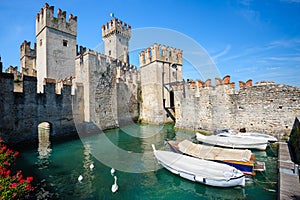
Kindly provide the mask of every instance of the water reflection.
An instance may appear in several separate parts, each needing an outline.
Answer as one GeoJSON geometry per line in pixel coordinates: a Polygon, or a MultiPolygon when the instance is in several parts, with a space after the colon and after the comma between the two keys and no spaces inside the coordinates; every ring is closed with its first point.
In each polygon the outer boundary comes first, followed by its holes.
{"type": "Polygon", "coordinates": [[[175,133],[171,126],[168,128],[162,126],[140,125],[135,125],[130,125],[117,129],[105,131],[105,133],[98,134],[91,137],[83,138],[82,139],[85,145],[87,144],[91,146],[91,154],[104,164],[108,166],[116,169],[122,171],[133,173],[140,173],[152,171],[158,169],[153,167],[155,164],[155,160],[153,156],[153,151],[150,144],[155,144],[157,147],[157,149],[164,148],[163,141],[168,137],[174,137],[175,133]]]}
{"type": "Polygon", "coordinates": [[[157,134],[151,136],[151,132],[155,132],[162,127],[154,126],[152,131],[150,126],[138,125],[141,127],[126,127],[126,130],[134,130],[136,135],[139,130],[141,138],[133,136],[120,129],[109,130],[103,133],[85,138],[83,144],[81,140],[66,141],[63,143],[50,143],[42,133],[38,150],[27,150],[23,152],[18,159],[18,163],[17,168],[23,169],[24,174],[35,176],[35,180],[40,182],[35,192],[38,199],[64,199],[68,200],[107,199],[180,199],[258,199],[276,199],[277,194],[273,192],[267,191],[264,188],[275,189],[277,188],[270,183],[276,183],[277,163],[277,157],[272,157],[264,152],[259,151],[256,155],[259,161],[265,161],[267,168],[266,172],[258,173],[255,178],[255,182],[247,182],[245,188],[216,188],[207,186],[189,181],[177,176],[162,168],[157,163],[153,156],[150,144],[154,143],[158,149],[168,148],[168,146],[164,146],[163,141],[167,139],[189,139],[194,135],[192,132],[174,131],[172,126],[164,126],[162,130],[157,134]],[[129,170],[135,170],[134,173],[128,173],[117,169],[115,174],[118,178],[119,191],[115,193],[111,193],[111,186],[114,180],[110,173],[110,166],[95,157],[95,155],[115,163],[122,165],[129,170]],[[131,160],[131,157],[126,157],[138,153],[141,157],[131,160]],[[152,171],[141,173],[135,173],[151,167],[152,171]],[[78,182],[78,175],[83,175],[82,183],[78,182]],[[92,172],[88,166],[93,163],[95,167],[92,172]],[[123,150],[122,154],[117,150],[123,150]],[[144,153],[146,152],[150,152],[149,155],[144,153]],[[262,189],[258,184],[263,185],[262,189]],[[125,157],[122,157],[124,152],[125,157]]]}
{"type": "Polygon", "coordinates": [[[95,169],[90,170],[90,165],[92,164],[94,165],[91,154],[91,148],[90,144],[85,144],[83,150],[82,168],[77,172],[79,172],[78,176],[82,174],[83,178],[82,182],[77,182],[77,184],[75,186],[75,191],[80,191],[80,196],[82,197],[86,197],[91,196],[95,191],[95,187],[94,189],[93,184],[95,177],[94,171],[95,169]]]}
{"type": "Polygon", "coordinates": [[[171,192],[168,191],[176,191],[180,193],[175,196],[179,199],[180,195],[182,195],[182,198],[189,197],[193,198],[206,199],[221,199],[223,200],[246,199],[246,196],[245,189],[240,187],[232,188],[220,188],[207,186],[197,183],[192,182],[181,178],[182,177],[175,176],[169,172],[164,169],[162,169],[157,171],[156,175],[158,184],[159,183],[163,183],[168,186],[164,192],[163,192],[166,196],[164,197],[173,196],[175,195],[171,192]]]}
{"type": "Polygon", "coordinates": [[[38,130],[38,164],[40,168],[44,168],[48,166],[49,162],[49,159],[48,159],[51,154],[52,149],[51,148],[50,137],[51,127],[49,123],[45,122],[44,122],[40,124],[39,123],[38,130]]]}

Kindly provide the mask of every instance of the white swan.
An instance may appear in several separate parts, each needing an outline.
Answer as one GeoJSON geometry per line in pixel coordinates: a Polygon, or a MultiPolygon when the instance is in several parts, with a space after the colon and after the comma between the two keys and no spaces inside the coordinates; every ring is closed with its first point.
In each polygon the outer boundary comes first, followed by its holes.
{"type": "Polygon", "coordinates": [[[83,179],[83,176],[81,174],[78,178],[78,180],[80,183],[83,179]]]}
{"type": "Polygon", "coordinates": [[[114,176],[114,183],[111,188],[111,190],[114,194],[118,189],[117,180],[117,178],[118,177],[114,176]]]}
{"type": "Polygon", "coordinates": [[[90,164],[90,167],[89,165],[91,172],[94,168],[94,164],[92,164],[94,163],[90,164]]]}
{"type": "Polygon", "coordinates": [[[113,167],[111,170],[111,175],[114,176],[115,170],[113,167]]]}

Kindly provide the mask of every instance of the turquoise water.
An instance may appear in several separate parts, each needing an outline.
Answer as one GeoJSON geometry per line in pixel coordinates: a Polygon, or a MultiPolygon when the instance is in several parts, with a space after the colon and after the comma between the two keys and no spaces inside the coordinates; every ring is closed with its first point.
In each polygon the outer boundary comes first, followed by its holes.
{"type": "Polygon", "coordinates": [[[267,151],[254,151],[257,160],[266,162],[267,171],[263,172],[257,172],[257,176],[252,179],[247,180],[245,188],[216,188],[195,183],[181,178],[160,167],[156,162],[151,151],[151,144],[155,144],[157,149],[168,149],[164,142],[165,139],[190,139],[195,133],[184,131],[175,131],[171,125],[162,126],[140,125],[133,125],[122,128],[106,131],[103,133],[81,139],[73,139],[68,141],[52,142],[49,147],[48,141],[36,148],[28,149],[23,149],[18,159],[16,168],[21,169],[25,175],[30,175],[35,177],[35,183],[37,186],[36,194],[39,199],[143,199],[277,199],[277,160],[275,148],[268,148],[267,151]],[[111,187],[114,181],[113,177],[110,173],[111,165],[116,169],[117,183],[120,189],[115,193],[111,193],[111,187]],[[89,167],[92,162],[95,167],[91,172],[89,167]],[[79,175],[83,176],[82,183],[77,180],[79,175]]]}

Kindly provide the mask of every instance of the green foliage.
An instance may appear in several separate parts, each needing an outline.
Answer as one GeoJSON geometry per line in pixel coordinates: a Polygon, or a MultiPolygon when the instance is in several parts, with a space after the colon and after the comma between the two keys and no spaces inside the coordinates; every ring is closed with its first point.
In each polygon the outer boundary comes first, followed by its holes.
{"type": "Polygon", "coordinates": [[[28,177],[24,180],[21,171],[17,171],[17,173],[13,174],[12,171],[12,167],[11,167],[14,163],[17,156],[18,156],[19,152],[14,151],[7,148],[7,146],[2,143],[2,139],[0,137],[0,200],[23,199],[27,199],[25,198],[29,197],[30,192],[34,190],[34,189],[30,183],[32,182],[33,178],[34,177],[28,177]]]}

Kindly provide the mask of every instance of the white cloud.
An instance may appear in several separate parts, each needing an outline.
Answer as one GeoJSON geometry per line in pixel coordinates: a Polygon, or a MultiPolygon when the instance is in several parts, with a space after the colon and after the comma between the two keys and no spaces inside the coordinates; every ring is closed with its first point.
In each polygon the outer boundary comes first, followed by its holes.
{"type": "Polygon", "coordinates": [[[231,48],[231,46],[232,45],[228,44],[223,51],[218,53],[218,54],[212,56],[213,59],[215,60],[220,57],[227,54],[231,48]]]}
{"type": "Polygon", "coordinates": [[[273,71],[274,70],[278,70],[282,68],[280,67],[267,67],[266,70],[273,71]]]}
{"type": "Polygon", "coordinates": [[[300,61],[300,57],[269,57],[265,59],[276,61],[300,61]]]}

